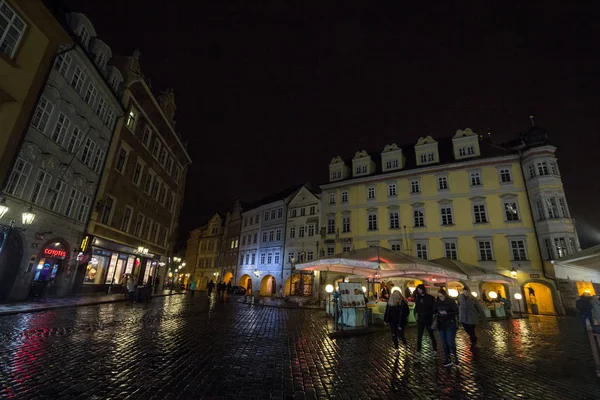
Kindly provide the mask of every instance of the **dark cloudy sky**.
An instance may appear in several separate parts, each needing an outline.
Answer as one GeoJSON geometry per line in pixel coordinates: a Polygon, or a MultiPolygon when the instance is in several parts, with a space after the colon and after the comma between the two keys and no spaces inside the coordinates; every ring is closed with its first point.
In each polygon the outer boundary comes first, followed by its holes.
{"type": "Polygon", "coordinates": [[[135,47],[140,47],[142,67],[156,89],[174,87],[178,106],[177,128],[187,140],[193,163],[188,174],[186,201],[181,217],[181,239],[215,212],[229,209],[237,198],[251,201],[300,182],[323,183],[327,178],[329,160],[335,155],[350,156],[358,149],[382,149],[388,142],[409,143],[424,135],[447,136],[468,126],[477,132],[491,131],[496,141],[510,139],[528,128],[531,113],[559,148],[557,153],[570,206],[578,224],[583,245],[600,242],[600,214],[595,207],[600,198],[599,167],[600,54],[597,50],[599,10],[562,2],[484,2],[475,8],[459,8],[447,1],[427,6],[397,2],[391,6],[354,2],[222,1],[66,0],[72,10],[86,13],[115,54],[131,54],[135,47]]]}

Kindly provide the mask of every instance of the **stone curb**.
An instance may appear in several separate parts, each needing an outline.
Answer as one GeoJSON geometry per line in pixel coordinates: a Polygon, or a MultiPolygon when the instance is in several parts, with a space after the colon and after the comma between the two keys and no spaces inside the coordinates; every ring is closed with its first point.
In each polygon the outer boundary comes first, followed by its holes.
{"type": "MultiPolygon", "coordinates": [[[[129,300],[124,297],[123,298],[108,300],[101,300],[88,303],[74,304],[63,304],[32,309],[24,310],[4,311],[0,311],[0,317],[13,315],[20,314],[41,312],[46,311],[67,308],[88,306],[105,304],[123,302],[129,300]]],[[[185,293],[181,292],[180,293],[164,294],[158,294],[152,296],[154,297],[165,297],[175,295],[182,295],[185,293]]]]}

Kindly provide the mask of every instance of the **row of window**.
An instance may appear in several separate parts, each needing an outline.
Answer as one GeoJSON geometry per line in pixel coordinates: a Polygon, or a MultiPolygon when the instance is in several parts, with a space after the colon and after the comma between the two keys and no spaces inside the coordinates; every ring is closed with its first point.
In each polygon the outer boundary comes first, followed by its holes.
{"type": "MultiPolygon", "coordinates": [[[[177,182],[180,180],[181,169],[173,157],[168,153],[168,147],[161,139],[158,135],[153,135],[152,128],[147,124],[144,128],[142,135],[141,141],[144,146],[160,164],[167,173],[170,176],[177,182]],[[154,136],[154,140],[152,143],[152,138],[154,136]]],[[[139,118],[139,114],[137,110],[132,107],[127,115],[126,125],[131,131],[135,133],[135,129],[139,118]]]]}
{"type": "Polygon", "coordinates": [[[58,177],[54,178],[51,174],[41,169],[40,168],[34,176],[34,181],[30,191],[27,194],[25,190],[33,168],[31,164],[20,158],[17,158],[14,168],[10,175],[6,189],[6,193],[25,200],[36,205],[64,215],[68,217],[85,223],[88,219],[91,203],[91,198],[72,186],[69,191],[67,184],[58,177]]]}
{"type": "Polygon", "coordinates": [[[46,97],[42,96],[39,101],[31,121],[32,126],[47,136],[60,146],[72,154],[79,154],[79,159],[96,173],[100,174],[102,169],[105,153],[88,135],[83,143],[83,140],[86,135],[80,128],[71,123],[71,120],[60,111],[52,130],[48,129],[48,125],[54,113],[54,106],[46,97]]]}
{"type": "Polygon", "coordinates": [[[244,221],[243,226],[246,227],[249,225],[258,224],[259,222],[259,216],[258,214],[253,217],[248,217],[244,218],[244,221]]]}
{"type": "Polygon", "coordinates": [[[207,251],[214,251],[216,248],[216,241],[214,240],[202,240],[200,244],[200,249],[202,252],[207,251]]]}
{"type": "Polygon", "coordinates": [[[576,243],[574,237],[554,237],[552,238],[544,238],[544,244],[546,252],[547,259],[553,260],[554,259],[564,257],[570,254],[574,254],[578,251],[576,243]]]}
{"type": "MultiPolygon", "coordinates": [[[[299,216],[306,216],[306,207],[292,209],[290,209],[290,217],[295,219],[298,215],[298,209],[299,211],[299,216]]],[[[316,206],[310,206],[309,208],[308,206],[309,214],[310,215],[315,215],[316,213],[316,206]]]]}
{"type": "MultiPolygon", "coordinates": [[[[261,252],[259,256],[260,264],[263,265],[279,265],[281,261],[281,256],[279,251],[275,251],[273,252],[261,252]]],[[[240,255],[240,265],[256,265],[256,252],[241,252],[240,255]]]]}
{"type": "MultiPolygon", "coordinates": [[[[475,187],[483,186],[482,185],[481,171],[471,171],[469,174],[470,186],[475,187]]],[[[500,182],[503,183],[508,183],[512,182],[512,176],[509,168],[503,168],[499,170],[500,182]]],[[[438,190],[449,190],[448,176],[438,176],[437,178],[438,186],[437,184],[438,190]]],[[[415,178],[410,180],[410,190],[411,194],[417,194],[421,192],[420,187],[420,178],[415,178]]],[[[398,192],[396,183],[389,183],[387,186],[387,195],[392,198],[397,197],[398,192]]],[[[376,200],[376,186],[368,186],[366,195],[368,200],[376,200]]],[[[341,203],[348,203],[348,191],[341,191],[341,203]]],[[[329,193],[329,204],[331,205],[336,204],[336,193],[329,193]]]]}
{"type": "MultiPolygon", "coordinates": [[[[133,232],[131,232],[131,226],[134,210],[131,206],[127,205],[125,209],[119,225],[119,229],[124,232],[135,236],[147,241],[166,247],[166,244],[168,236],[167,227],[162,227],[159,223],[139,212],[133,228],[133,232]]],[[[117,202],[116,197],[108,196],[104,205],[100,218],[100,222],[108,226],[113,225],[113,216],[117,202]]]]}
{"type": "Polygon", "coordinates": [[[210,268],[214,267],[215,263],[213,259],[199,259],[198,262],[198,267],[201,268],[210,268]]]}
{"type": "MultiPolygon", "coordinates": [[[[526,243],[524,239],[509,239],[509,246],[511,253],[511,259],[515,261],[524,261],[528,259],[526,247],[526,243]]],[[[476,239],[477,243],[478,260],[482,261],[494,261],[493,243],[491,239],[476,239]]],[[[458,249],[458,244],[456,239],[451,240],[443,240],[444,257],[450,259],[455,260],[459,260],[458,249]]],[[[414,255],[422,259],[429,259],[429,244],[427,239],[415,240],[414,255]]],[[[390,241],[391,250],[400,252],[402,249],[402,240],[390,241]]],[[[335,255],[335,244],[327,245],[327,256],[335,255]]],[[[351,250],[351,245],[344,245],[341,252],[347,252],[351,250]]],[[[377,246],[379,242],[372,242],[369,247],[377,246]]]]}
{"type": "Polygon", "coordinates": [[[293,262],[292,261],[293,256],[294,258],[294,262],[296,263],[300,263],[307,262],[314,260],[314,252],[312,251],[298,251],[295,257],[294,254],[296,253],[292,252],[289,252],[288,255],[287,262],[289,263],[293,262]]]}
{"type": "Polygon", "coordinates": [[[535,200],[536,207],[537,213],[537,220],[555,219],[560,218],[569,218],[569,212],[567,207],[566,202],[564,197],[554,197],[544,196],[543,198],[539,198],[535,200]]]}
{"type": "Polygon", "coordinates": [[[263,231],[262,234],[262,242],[264,243],[269,242],[278,241],[282,240],[282,229],[275,229],[277,230],[263,231]]]}
{"type": "MultiPolygon", "coordinates": [[[[110,108],[108,103],[104,97],[99,93],[96,87],[91,80],[87,76],[80,66],[75,66],[73,74],[70,79],[70,83],[73,88],[94,111],[101,121],[103,121],[110,131],[113,131],[116,118],[114,111],[110,108]]],[[[67,75],[70,69],[72,58],[69,53],[65,53],[58,56],[55,62],[54,67],[65,79],[69,80],[67,75]]]]}
{"type": "MultiPolygon", "coordinates": [[[[143,191],[162,206],[167,208],[169,212],[173,212],[176,201],[176,193],[172,191],[152,169],[148,168],[145,181],[144,182],[143,191]]],[[[121,146],[115,162],[115,169],[120,173],[125,175],[129,154],[131,150],[125,146],[121,146]]],[[[145,164],[140,158],[138,158],[135,165],[132,177],[132,181],[135,186],[139,187],[141,182],[145,164]]]]}
{"type": "Polygon", "coordinates": [[[316,231],[316,225],[314,224],[308,224],[310,225],[291,226],[289,232],[289,238],[296,238],[296,232],[298,238],[302,238],[306,236],[310,237],[314,236],[317,232],[316,231]]]}
{"type": "Polygon", "coordinates": [[[253,235],[251,234],[245,235],[241,237],[241,244],[244,245],[256,244],[257,243],[258,233],[254,233],[253,235]]]}
{"type": "Polygon", "coordinates": [[[263,215],[263,219],[265,222],[271,220],[279,219],[283,218],[283,207],[279,207],[280,208],[265,211],[263,215]]]}
{"type": "Polygon", "coordinates": [[[535,162],[528,165],[528,177],[529,179],[533,178],[537,176],[545,176],[549,175],[560,176],[559,171],[556,162],[550,161],[541,161],[539,162],[535,162]]]}
{"type": "MultiPolygon", "coordinates": [[[[473,200],[472,211],[473,223],[479,224],[484,223],[490,223],[486,206],[485,200],[473,200]]],[[[508,199],[503,201],[504,221],[519,221],[520,217],[516,200],[508,199]]],[[[452,205],[450,203],[440,205],[440,224],[443,226],[450,226],[455,224],[452,205]]],[[[413,207],[413,227],[426,227],[425,210],[423,206],[413,207]]],[[[368,211],[367,220],[367,229],[371,231],[378,230],[378,214],[376,210],[368,211]]],[[[400,229],[400,224],[399,211],[393,210],[388,212],[389,229],[400,229]]],[[[327,234],[336,234],[336,219],[335,215],[328,215],[327,234]]],[[[342,233],[347,233],[351,232],[351,222],[350,215],[344,214],[342,217],[342,233]]]]}

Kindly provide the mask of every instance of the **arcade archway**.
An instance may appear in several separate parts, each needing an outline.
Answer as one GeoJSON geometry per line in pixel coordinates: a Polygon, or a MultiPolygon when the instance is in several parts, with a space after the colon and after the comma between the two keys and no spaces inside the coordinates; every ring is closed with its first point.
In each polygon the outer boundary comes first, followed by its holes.
{"type": "Polygon", "coordinates": [[[226,272],[224,276],[223,282],[224,281],[227,285],[230,281],[233,286],[233,274],[230,272],[226,272]]]}
{"type": "Polygon", "coordinates": [[[260,290],[260,295],[263,296],[275,296],[276,294],[276,282],[275,278],[271,275],[265,275],[261,281],[260,290]]]}
{"type": "Polygon", "coordinates": [[[543,314],[556,314],[556,309],[553,291],[548,284],[544,282],[534,281],[523,284],[523,292],[525,303],[529,312],[543,314]]]}
{"type": "Polygon", "coordinates": [[[239,279],[238,285],[244,287],[246,290],[251,292],[252,290],[252,280],[250,276],[246,274],[239,279]]]}

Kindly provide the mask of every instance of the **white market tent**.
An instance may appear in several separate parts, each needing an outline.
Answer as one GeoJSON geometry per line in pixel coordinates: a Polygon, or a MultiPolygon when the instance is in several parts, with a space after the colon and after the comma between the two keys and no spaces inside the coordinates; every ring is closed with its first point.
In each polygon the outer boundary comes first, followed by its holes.
{"type": "Polygon", "coordinates": [[[511,285],[517,285],[518,281],[516,279],[479,267],[464,263],[458,260],[454,260],[446,258],[440,258],[431,261],[448,269],[464,273],[470,281],[480,281],[498,283],[503,283],[511,285]]]}
{"type": "Polygon", "coordinates": [[[380,247],[371,247],[362,249],[320,258],[315,260],[295,265],[297,269],[311,271],[330,271],[362,276],[369,279],[378,275],[382,278],[403,277],[417,277],[423,280],[430,280],[434,278],[438,280],[456,280],[467,279],[467,275],[456,268],[451,269],[439,264],[380,247]]]}
{"type": "Polygon", "coordinates": [[[568,256],[553,261],[554,274],[557,279],[566,279],[576,281],[590,281],[594,283],[600,283],[600,245],[596,245],[568,256]]]}

